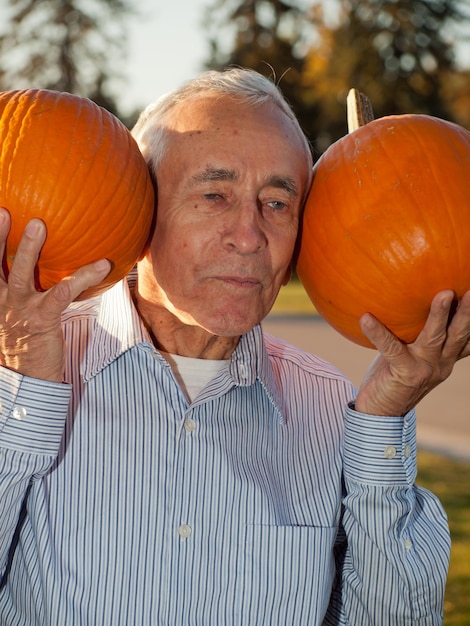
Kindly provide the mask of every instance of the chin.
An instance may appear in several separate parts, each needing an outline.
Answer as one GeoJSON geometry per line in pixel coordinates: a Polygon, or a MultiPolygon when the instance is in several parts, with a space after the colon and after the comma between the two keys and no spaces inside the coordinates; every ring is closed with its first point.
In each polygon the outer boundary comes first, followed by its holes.
{"type": "Polygon", "coordinates": [[[223,337],[233,337],[242,335],[248,332],[261,321],[261,317],[255,316],[248,318],[246,316],[240,317],[234,317],[233,314],[228,317],[216,320],[206,320],[205,324],[200,325],[211,334],[223,337]]]}

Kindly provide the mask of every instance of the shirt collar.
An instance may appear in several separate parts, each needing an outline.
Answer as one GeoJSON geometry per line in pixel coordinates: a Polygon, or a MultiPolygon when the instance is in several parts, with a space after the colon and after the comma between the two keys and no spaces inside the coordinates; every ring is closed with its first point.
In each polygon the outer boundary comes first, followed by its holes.
{"type": "Polygon", "coordinates": [[[276,381],[272,364],[267,351],[261,326],[257,325],[248,333],[242,336],[238,345],[232,356],[230,369],[230,373],[237,385],[244,386],[248,386],[253,384],[258,380],[263,387],[275,409],[282,424],[285,420],[285,413],[282,401],[282,395],[276,381]]]}
{"type": "Polygon", "coordinates": [[[118,283],[99,297],[97,314],[89,348],[86,353],[86,357],[82,367],[82,373],[85,380],[91,379],[104,368],[126,351],[132,347],[142,343],[150,343],[150,338],[144,325],[134,306],[127,281],[123,280],[118,283]]]}
{"type": "MultiPolygon", "coordinates": [[[[124,279],[95,300],[97,308],[95,325],[85,360],[82,364],[82,373],[86,381],[92,378],[127,350],[139,344],[152,344],[149,335],[133,303],[128,283],[124,279]]],[[[259,381],[275,408],[281,422],[284,422],[284,411],[280,393],[265,344],[261,326],[257,325],[254,329],[242,336],[237,347],[232,355],[228,374],[237,386],[250,386],[259,381]]]]}

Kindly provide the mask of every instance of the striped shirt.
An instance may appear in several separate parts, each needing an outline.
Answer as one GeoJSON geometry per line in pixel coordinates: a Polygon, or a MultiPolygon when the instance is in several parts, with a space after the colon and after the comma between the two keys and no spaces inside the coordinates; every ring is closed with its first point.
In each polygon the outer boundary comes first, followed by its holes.
{"type": "Polygon", "coordinates": [[[190,404],[162,355],[154,348],[132,304],[127,284],[121,283],[100,297],[70,306],[63,317],[67,350],[66,383],[57,384],[24,377],[4,369],[0,370],[0,555],[1,562],[0,619],[1,626],[242,626],[346,624],[354,626],[440,625],[450,539],[445,515],[435,497],[414,485],[416,469],[415,416],[383,418],[357,414],[348,403],[355,397],[352,385],[332,366],[255,329],[242,337],[226,369],[209,382],[190,404]]]}

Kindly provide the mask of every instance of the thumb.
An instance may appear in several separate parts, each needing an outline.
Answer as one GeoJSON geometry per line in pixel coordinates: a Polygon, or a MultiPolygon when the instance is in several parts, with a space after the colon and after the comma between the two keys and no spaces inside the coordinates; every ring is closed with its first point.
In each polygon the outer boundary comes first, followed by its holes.
{"type": "Polygon", "coordinates": [[[99,284],[109,273],[112,267],[111,262],[106,259],[102,259],[91,264],[84,266],[69,276],[62,280],[50,290],[51,295],[60,309],[64,309],[76,299],[83,292],[89,288],[99,284]]]}

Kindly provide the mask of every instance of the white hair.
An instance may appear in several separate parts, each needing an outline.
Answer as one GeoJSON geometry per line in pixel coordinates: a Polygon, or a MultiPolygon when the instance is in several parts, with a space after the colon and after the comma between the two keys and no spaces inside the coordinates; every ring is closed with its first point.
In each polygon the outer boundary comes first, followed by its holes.
{"type": "Polygon", "coordinates": [[[156,102],[148,106],[140,115],[132,131],[132,135],[136,140],[153,176],[164,154],[168,135],[167,128],[174,107],[182,103],[204,96],[232,96],[238,98],[248,106],[256,107],[266,103],[271,103],[278,107],[293,123],[298,132],[305,150],[307,163],[312,170],[312,158],[309,144],[294,113],[280,90],[274,82],[253,70],[238,68],[234,68],[223,71],[208,71],[184,84],[180,88],[159,98],[156,102]]]}

